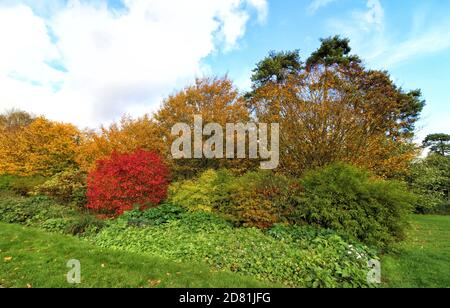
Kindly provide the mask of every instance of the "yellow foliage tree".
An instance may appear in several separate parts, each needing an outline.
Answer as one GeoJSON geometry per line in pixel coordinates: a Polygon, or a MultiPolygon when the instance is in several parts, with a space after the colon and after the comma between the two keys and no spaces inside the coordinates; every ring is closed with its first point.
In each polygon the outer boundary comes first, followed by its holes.
{"type": "Polygon", "coordinates": [[[79,142],[80,134],[77,128],[73,125],[49,121],[42,117],[34,119],[29,125],[16,128],[12,130],[4,127],[0,128],[0,174],[7,174],[24,176],[37,175],[49,176],[55,174],[75,165],[75,155],[79,142]]]}

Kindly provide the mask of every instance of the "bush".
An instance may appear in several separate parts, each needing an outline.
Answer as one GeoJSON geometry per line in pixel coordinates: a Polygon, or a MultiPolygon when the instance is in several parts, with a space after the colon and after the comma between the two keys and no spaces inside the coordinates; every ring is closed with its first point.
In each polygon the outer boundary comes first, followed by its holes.
{"type": "Polygon", "coordinates": [[[86,182],[87,174],[82,171],[73,169],[65,171],[54,176],[43,184],[37,187],[34,192],[37,195],[45,195],[56,199],[58,202],[66,204],[72,203],[78,206],[84,206],[86,203],[86,182]]]}
{"type": "Polygon", "coordinates": [[[218,208],[222,204],[228,204],[231,192],[230,184],[234,179],[233,175],[227,170],[216,171],[212,170],[208,170],[203,173],[195,180],[187,180],[183,182],[174,184],[170,188],[170,199],[173,203],[182,205],[187,209],[191,211],[202,210],[210,212],[218,208]]]}
{"type": "Polygon", "coordinates": [[[138,228],[129,226],[126,222],[117,221],[90,239],[101,247],[147,254],[181,262],[206,262],[215,270],[227,270],[253,276],[258,279],[280,283],[293,287],[367,287],[367,261],[374,258],[373,253],[363,245],[352,246],[338,235],[330,231],[307,237],[301,236],[302,230],[299,226],[294,233],[289,227],[277,226],[277,230],[266,234],[259,229],[234,228],[230,223],[211,213],[197,211],[184,213],[181,218],[158,226],[138,228]],[[281,232],[281,228],[287,229],[281,232]]]}
{"type": "Polygon", "coordinates": [[[230,204],[219,209],[222,212],[232,217],[235,223],[240,226],[251,227],[256,227],[262,229],[271,228],[275,223],[287,222],[293,210],[292,203],[293,201],[291,197],[299,187],[285,176],[275,174],[271,171],[259,171],[257,172],[250,172],[241,177],[235,179],[230,188],[233,192],[230,204]]]}
{"type": "Polygon", "coordinates": [[[444,212],[445,214],[445,206],[449,201],[450,173],[450,157],[442,156],[438,154],[431,154],[426,158],[415,162],[411,167],[407,180],[410,188],[418,197],[414,205],[415,207],[415,212],[419,214],[438,214],[444,212]]]}
{"type": "Polygon", "coordinates": [[[52,218],[42,222],[39,226],[39,227],[46,231],[53,233],[56,233],[65,234],[67,227],[68,229],[69,222],[67,219],[63,218],[52,218]]]}
{"type": "Polygon", "coordinates": [[[10,175],[0,175],[0,191],[6,191],[10,189],[10,185],[14,177],[10,175]]]}
{"type": "Polygon", "coordinates": [[[167,223],[171,221],[180,219],[185,212],[186,212],[184,208],[176,205],[170,204],[163,204],[163,205],[150,209],[143,211],[136,210],[125,213],[122,217],[124,219],[128,222],[129,225],[138,226],[156,226],[161,225],[167,223]]]}
{"type": "Polygon", "coordinates": [[[160,157],[155,154],[141,150],[139,150],[131,154],[122,154],[114,153],[110,158],[98,162],[96,170],[90,173],[88,177],[88,192],[87,190],[88,203],[87,207],[103,215],[116,217],[122,214],[126,211],[132,210],[137,204],[141,210],[151,206],[158,205],[167,197],[168,183],[168,170],[160,157]]]}
{"type": "Polygon", "coordinates": [[[365,243],[383,248],[393,242],[403,238],[409,212],[414,199],[402,184],[395,182],[387,181],[371,178],[368,173],[351,166],[343,164],[335,164],[326,168],[311,172],[301,179],[301,183],[304,193],[298,197],[299,204],[296,211],[296,218],[298,222],[304,222],[325,228],[343,232],[365,243]]]}
{"type": "Polygon", "coordinates": [[[437,206],[433,208],[432,213],[436,215],[450,215],[450,203],[446,204],[444,204],[437,206]]]}
{"type": "Polygon", "coordinates": [[[170,200],[174,203],[179,204],[192,211],[197,210],[203,210],[209,212],[213,211],[222,214],[235,224],[239,226],[256,227],[264,229],[272,226],[276,223],[286,221],[292,209],[290,205],[292,201],[290,197],[297,187],[292,181],[285,177],[277,175],[270,171],[250,172],[240,177],[233,176],[231,173],[225,170],[217,171],[210,170],[203,173],[198,179],[194,180],[185,181],[181,183],[172,185],[171,189],[170,200]]]}
{"type": "Polygon", "coordinates": [[[63,207],[58,204],[52,199],[42,196],[28,198],[10,197],[2,198],[0,202],[0,222],[19,224],[30,226],[38,227],[50,232],[60,233],[74,235],[85,235],[98,233],[104,227],[104,222],[91,215],[85,213],[81,213],[76,210],[69,207],[63,207]]]}
{"type": "Polygon", "coordinates": [[[49,219],[58,218],[63,218],[73,214],[74,212],[69,209],[63,208],[47,197],[38,196],[40,197],[23,198],[13,197],[2,198],[0,202],[0,221],[8,223],[13,223],[29,225],[35,225],[43,222],[49,219]]]}
{"type": "Polygon", "coordinates": [[[33,192],[36,187],[44,183],[47,179],[42,176],[35,176],[25,177],[6,175],[2,175],[4,176],[0,176],[0,191],[10,191],[17,195],[24,196],[28,196],[33,192]]]}
{"type": "Polygon", "coordinates": [[[94,216],[84,214],[66,221],[66,225],[64,231],[64,233],[77,236],[85,236],[99,233],[105,226],[105,222],[99,219],[94,216]]]}

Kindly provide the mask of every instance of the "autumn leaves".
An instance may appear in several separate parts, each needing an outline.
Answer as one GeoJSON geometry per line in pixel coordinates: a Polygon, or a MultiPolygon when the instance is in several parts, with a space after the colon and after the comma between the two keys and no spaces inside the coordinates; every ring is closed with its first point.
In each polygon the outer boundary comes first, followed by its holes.
{"type": "MultiPolygon", "coordinates": [[[[258,168],[261,161],[261,149],[235,152],[223,155],[195,155],[194,149],[187,144],[186,149],[178,148],[185,159],[174,159],[171,146],[180,136],[172,131],[175,125],[183,122],[186,137],[194,137],[195,115],[201,117],[203,122],[199,128],[204,132],[210,122],[225,129],[229,123],[244,123],[259,127],[264,123],[275,123],[279,128],[279,162],[277,170],[287,174],[300,175],[309,170],[339,161],[369,169],[380,176],[391,177],[402,173],[416,154],[416,150],[411,141],[414,133],[414,126],[424,105],[420,91],[407,92],[395,85],[387,73],[366,68],[357,56],[350,55],[349,41],[336,37],[322,40],[322,46],[303,64],[297,51],[271,54],[257,65],[252,79],[254,88],[248,93],[241,93],[227,77],[198,79],[191,85],[164,100],[160,109],[154,114],[135,119],[124,117],[120,122],[96,131],[92,130],[81,131],[72,125],[53,122],[41,117],[20,123],[10,113],[8,121],[0,119],[0,173],[27,175],[37,174],[50,175],[73,166],[88,171],[93,170],[97,161],[109,157],[113,152],[128,153],[141,149],[158,154],[165,158],[175,177],[180,178],[190,177],[208,169],[226,168],[240,173],[258,168]]],[[[215,154],[220,151],[220,141],[227,142],[225,134],[216,134],[212,129],[209,133],[199,137],[198,144],[209,144],[209,150],[215,154]],[[214,142],[207,143],[212,136],[214,142]]],[[[240,140],[248,139],[251,144],[252,129],[244,131],[240,140]]]]}

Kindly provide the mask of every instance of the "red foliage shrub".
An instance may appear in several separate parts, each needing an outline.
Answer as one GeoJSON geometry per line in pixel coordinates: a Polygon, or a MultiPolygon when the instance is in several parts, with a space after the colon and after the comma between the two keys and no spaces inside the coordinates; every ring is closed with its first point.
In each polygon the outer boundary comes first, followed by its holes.
{"type": "Polygon", "coordinates": [[[150,206],[160,204],[167,196],[167,192],[169,183],[168,176],[169,172],[168,169],[160,157],[153,153],[142,150],[138,150],[130,154],[123,154],[113,153],[110,158],[98,161],[96,169],[89,174],[88,179],[88,189],[87,193],[88,203],[87,207],[101,214],[111,217],[116,217],[137,206],[142,210],[150,206]]]}

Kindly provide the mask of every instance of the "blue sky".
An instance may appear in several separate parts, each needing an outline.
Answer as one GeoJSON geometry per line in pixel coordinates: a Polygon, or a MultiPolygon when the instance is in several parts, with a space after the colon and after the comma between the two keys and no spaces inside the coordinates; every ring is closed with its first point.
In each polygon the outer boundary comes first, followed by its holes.
{"type": "Polygon", "coordinates": [[[157,109],[162,99],[199,76],[228,74],[242,91],[249,87],[251,70],[271,50],[288,50],[299,49],[304,60],[319,44],[319,38],[338,34],[350,38],[354,52],[362,57],[368,67],[388,70],[397,84],[407,89],[421,88],[428,103],[420,124],[419,139],[432,132],[450,133],[450,94],[448,90],[450,83],[450,1],[434,0],[197,0],[110,0],[106,6],[104,1],[28,0],[1,0],[0,5],[0,38],[2,45],[0,52],[0,100],[0,109],[18,107],[59,120],[73,122],[81,126],[93,127],[116,120],[125,113],[135,116],[157,109]]]}
{"type": "Polygon", "coordinates": [[[243,87],[248,86],[248,75],[255,64],[272,50],[290,50],[299,49],[304,60],[310,53],[318,47],[320,38],[337,34],[349,37],[354,52],[362,57],[368,67],[388,70],[397,84],[407,89],[421,88],[427,103],[422,120],[419,124],[419,139],[431,132],[450,132],[450,22],[448,17],[450,13],[450,1],[430,0],[426,1],[416,0],[392,0],[379,1],[383,14],[378,21],[362,21],[358,18],[369,11],[367,1],[349,0],[334,0],[314,11],[310,8],[313,1],[282,0],[284,1],[269,1],[269,17],[264,25],[254,25],[248,28],[246,36],[239,42],[241,48],[227,54],[215,54],[206,59],[217,75],[227,73],[243,87]],[[421,47],[415,48],[415,42],[421,47]]]}

